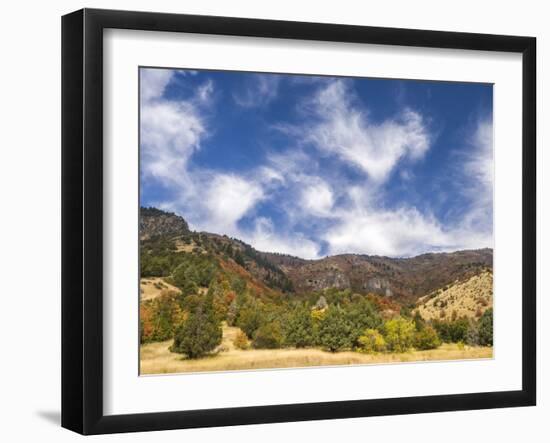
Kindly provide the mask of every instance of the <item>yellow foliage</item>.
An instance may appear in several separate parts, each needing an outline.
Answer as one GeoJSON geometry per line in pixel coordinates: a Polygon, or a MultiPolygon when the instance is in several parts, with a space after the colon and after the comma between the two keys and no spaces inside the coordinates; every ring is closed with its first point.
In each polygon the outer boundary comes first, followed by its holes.
{"type": "Polygon", "coordinates": [[[325,318],[326,314],[326,309],[321,310],[317,309],[313,309],[311,312],[312,319],[319,322],[323,320],[325,318]]]}
{"type": "Polygon", "coordinates": [[[249,341],[245,333],[239,330],[239,331],[235,336],[233,340],[233,344],[236,348],[241,350],[245,350],[249,348],[249,341]]]}
{"type": "Polygon", "coordinates": [[[366,329],[363,335],[359,337],[358,341],[360,345],[359,351],[369,354],[374,354],[385,351],[386,347],[386,342],[383,336],[378,330],[374,329],[366,329]]]}

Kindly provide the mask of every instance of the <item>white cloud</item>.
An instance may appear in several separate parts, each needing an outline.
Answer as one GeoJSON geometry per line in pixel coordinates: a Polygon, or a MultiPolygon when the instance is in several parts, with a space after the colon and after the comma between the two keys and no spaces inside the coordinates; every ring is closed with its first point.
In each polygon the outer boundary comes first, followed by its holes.
{"type": "Polygon", "coordinates": [[[198,87],[195,95],[187,100],[168,100],[163,97],[164,91],[177,71],[160,69],[142,69],[140,73],[141,77],[140,140],[142,160],[142,171],[145,177],[153,177],[165,185],[188,184],[187,164],[189,159],[200,147],[201,142],[207,135],[207,131],[201,111],[201,105],[207,105],[214,88],[211,80],[198,87]]]}
{"type": "Polygon", "coordinates": [[[494,171],[493,148],[493,126],[491,121],[485,120],[479,120],[475,132],[470,140],[471,148],[470,152],[466,156],[463,164],[464,186],[464,192],[471,201],[471,205],[466,214],[464,222],[467,227],[472,230],[481,230],[492,234],[493,210],[494,171]]]}
{"type": "Polygon", "coordinates": [[[247,83],[243,87],[240,91],[233,93],[233,98],[236,104],[245,108],[252,108],[266,106],[277,97],[280,79],[280,77],[276,75],[264,74],[257,74],[249,76],[243,77],[247,83]]]}
{"type": "Polygon", "coordinates": [[[200,143],[206,132],[203,122],[194,106],[185,102],[153,101],[141,107],[140,124],[142,156],[142,170],[144,174],[152,176],[165,184],[181,182],[186,174],[186,168],[188,160],[195,150],[199,149],[200,143]]]}
{"type": "Polygon", "coordinates": [[[440,224],[433,217],[424,215],[414,208],[403,208],[398,210],[358,209],[342,214],[338,224],[324,235],[324,239],[329,245],[330,254],[347,253],[351,251],[359,253],[393,256],[410,256],[431,250],[443,250],[453,247],[452,240],[443,230],[440,224]]]}
{"type": "Polygon", "coordinates": [[[204,103],[208,103],[210,100],[214,90],[213,82],[211,80],[207,80],[205,83],[199,86],[197,92],[197,99],[204,103]]]}
{"type": "Polygon", "coordinates": [[[214,231],[232,235],[238,235],[239,231],[237,227],[237,222],[245,216],[264,196],[262,189],[260,185],[252,181],[236,175],[222,174],[218,175],[214,175],[205,193],[201,196],[202,202],[207,211],[208,217],[203,225],[214,231]]]}
{"type": "Polygon", "coordinates": [[[319,258],[320,250],[320,246],[315,242],[299,233],[289,232],[285,235],[275,230],[273,223],[270,219],[263,217],[257,217],[255,225],[255,229],[250,233],[243,233],[243,239],[251,244],[258,250],[292,255],[308,259],[314,259],[319,258]]]}
{"type": "Polygon", "coordinates": [[[277,186],[285,183],[285,178],[283,174],[279,171],[270,166],[260,166],[258,169],[258,175],[261,182],[267,185],[273,184],[277,186]]]}
{"type": "Polygon", "coordinates": [[[328,243],[329,255],[353,251],[362,253],[392,256],[412,256],[431,251],[449,251],[487,247],[493,247],[492,209],[493,205],[493,163],[492,124],[484,119],[478,123],[472,136],[468,154],[461,157],[464,192],[470,201],[469,207],[453,223],[443,225],[433,214],[426,212],[422,213],[416,207],[404,205],[396,209],[387,209],[378,203],[384,197],[376,199],[369,192],[367,188],[353,187],[348,190],[350,206],[337,210],[335,216],[337,222],[325,232],[323,239],[328,243]]]}
{"type": "Polygon", "coordinates": [[[316,182],[304,187],[301,196],[301,205],[308,213],[320,216],[330,216],[334,201],[334,196],[332,191],[328,184],[320,179],[319,180],[315,180],[316,182]]]}
{"type": "MultiPolygon", "coordinates": [[[[171,199],[157,205],[178,212],[188,220],[192,228],[229,235],[242,239],[260,250],[285,253],[306,258],[318,258],[324,245],[326,254],[359,253],[398,256],[410,256],[429,251],[442,251],[492,246],[492,123],[481,121],[471,138],[469,154],[461,158],[461,173],[464,178],[464,194],[471,203],[460,219],[451,225],[441,223],[433,214],[403,203],[396,207],[385,206],[385,185],[393,172],[411,178],[410,164],[426,155],[431,139],[423,115],[406,108],[398,115],[381,122],[373,122],[347,82],[342,80],[319,82],[317,93],[304,106],[307,123],[300,125],[280,125],[280,130],[294,143],[285,151],[268,155],[263,163],[250,171],[238,173],[219,172],[193,165],[192,159],[210,133],[206,123],[215,88],[211,80],[197,87],[193,96],[186,100],[171,100],[163,97],[173,71],[163,70],[143,70],[142,74],[141,139],[143,177],[163,184],[171,193],[171,199]],[[284,222],[276,222],[255,212],[262,202],[275,205],[285,216],[284,222]],[[337,172],[344,165],[355,167],[362,178],[351,180],[337,172]],[[324,154],[331,161],[329,170],[312,151],[324,154]],[[252,228],[242,228],[238,223],[246,217],[252,220],[252,228]]],[[[278,88],[273,76],[256,76],[243,95],[233,97],[242,107],[264,106],[276,97],[278,88]]]]}
{"type": "Polygon", "coordinates": [[[430,146],[430,137],[421,115],[407,108],[397,117],[378,123],[370,122],[366,112],[353,104],[354,97],[346,81],[336,80],[321,89],[308,107],[321,121],[307,131],[307,139],[323,153],[332,154],[362,170],[375,183],[380,184],[386,181],[398,163],[405,158],[416,160],[422,157],[430,146]]]}
{"type": "Polygon", "coordinates": [[[162,96],[166,87],[173,76],[173,70],[163,69],[149,69],[140,69],[140,99],[143,101],[147,101],[154,98],[158,98],[162,96]]]}

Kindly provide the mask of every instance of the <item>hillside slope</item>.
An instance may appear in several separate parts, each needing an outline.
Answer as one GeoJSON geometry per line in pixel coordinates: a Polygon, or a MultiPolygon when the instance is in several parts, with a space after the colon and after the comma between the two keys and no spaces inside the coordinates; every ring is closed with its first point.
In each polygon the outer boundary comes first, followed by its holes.
{"type": "Polygon", "coordinates": [[[489,308],[493,306],[493,275],[491,271],[485,271],[477,275],[473,276],[465,281],[457,282],[421,298],[417,309],[422,317],[426,320],[436,319],[443,320],[450,320],[462,317],[474,318],[478,318],[489,308]]]}
{"type": "Polygon", "coordinates": [[[358,293],[371,293],[394,298],[404,303],[414,303],[422,296],[457,281],[463,281],[492,268],[493,253],[492,249],[469,250],[450,253],[431,253],[409,258],[393,258],[352,254],[337,255],[315,260],[307,260],[287,255],[258,251],[242,241],[218,234],[190,231],[186,222],[182,217],[153,208],[141,209],[140,236],[143,245],[149,241],[162,239],[171,243],[176,251],[198,254],[210,254],[222,258],[227,262],[234,263],[246,271],[256,280],[275,291],[293,293],[306,293],[330,288],[349,289],[358,293]]]}
{"type": "Polygon", "coordinates": [[[352,254],[332,256],[317,260],[303,260],[270,254],[263,254],[279,265],[289,277],[297,292],[304,292],[325,289],[329,287],[349,288],[356,292],[369,292],[406,299],[415,299],[458,279],[462,280],[478,274],[484,270],[492,267],[492,249],[482,249],[480,250],[425,254],[411,258],[393,258],[352,254]]]}

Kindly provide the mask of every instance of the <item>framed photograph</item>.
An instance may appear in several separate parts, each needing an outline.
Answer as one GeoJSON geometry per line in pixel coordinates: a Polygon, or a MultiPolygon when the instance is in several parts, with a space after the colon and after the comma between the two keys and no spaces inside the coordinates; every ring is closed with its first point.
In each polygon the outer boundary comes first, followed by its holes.
{"type": "Polygon", "coordinates": [[[536,140],[535,38],[250,19],[84,9],[62,17],[62,284],[62,426],[83,434],[93,434],[523,406],[536,404],[536,140]]]}

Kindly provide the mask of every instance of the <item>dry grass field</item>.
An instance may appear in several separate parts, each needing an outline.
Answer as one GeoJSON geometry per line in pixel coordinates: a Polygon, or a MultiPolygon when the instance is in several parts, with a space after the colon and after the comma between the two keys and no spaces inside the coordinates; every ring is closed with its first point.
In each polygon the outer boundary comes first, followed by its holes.
{"type": "Polygon", "coordinates": [[[486,271],[478,275],[472,277],[467,281],[451,285],[447,289],[443,289],[424,297],[419,300],[419,305],[418,310],[421,316],[427,320],[435,319],[446,320],[463,317],[474,318],[480,317],[484,311],[493,306],[493,276],[492,272],[486,271]]]}
{"type": "Polygon", "coordinates": [[[140,281],[140,296],[142,301],[153,299],[160,296],[163,290],[169,290],[174,291],[179,293],[180,291],[178,288],[168,283],[159,277],[152,277],[150,278],[142,278],[140,281]]]}
{"type": "Polygon", "coordinates": [[[238,332],[238,328],[225,326],[223,333],[223,340],[216,354],[196,360],[189,360],[180,354],[172,353],[168,349],[172,341],[145,344],[141,346],[141,366],[140,371],[142,375],[190,372],[240,370],[255,369],[301,367],[364,364],[392,363],[417,361],[452,360],[492,358],[492,347],[472,347],[466,346],[460,347],[455,344],[445,344],[435,350],[421,351],[413,351],[404,353],[369,355],[351,351],[334,353],[326,352],[319,349],[290,349],[258,350],[254,349],[244,350],[236,349],[233,345],[233,339],[238,332]]]}

